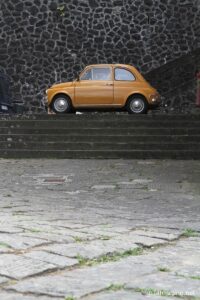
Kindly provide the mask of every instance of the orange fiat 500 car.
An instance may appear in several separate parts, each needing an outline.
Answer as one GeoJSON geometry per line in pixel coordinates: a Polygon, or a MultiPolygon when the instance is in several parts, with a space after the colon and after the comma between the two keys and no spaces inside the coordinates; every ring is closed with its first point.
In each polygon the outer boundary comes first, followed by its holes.
{"type": "Polygon", "coordinates": [[[76,80],[72,82],[68,82],[54,85],[46,91],[47,95],[49,109],[59,114],[74,112],[76,109],[95,108],[125,108],[130,113],[140,114],[145,113],[150,109],[159,105],[160,101],[160,97],[158,93],[143,77],[137,70],[135,67],[129,65],[115,64],[107,64],[103,65],[91,65],[86,67],[81,73],[76,80]]]}

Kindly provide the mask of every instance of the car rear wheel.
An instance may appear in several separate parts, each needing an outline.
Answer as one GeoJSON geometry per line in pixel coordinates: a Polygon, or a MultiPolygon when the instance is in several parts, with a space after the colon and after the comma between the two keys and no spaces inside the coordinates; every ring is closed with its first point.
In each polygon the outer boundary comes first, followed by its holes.
{"type": "Polygon", "coordinates": [[[134,95],[136,96],[132,96],[128,101],[126,106],[127,110],[130,114],[143,114],[147,113],[148,107],[146,100],[141,96],[140,96],[134,95]]]}
{"type": "Polygon", "coordinates": [[[72,106],[70,98],[64,95],[60,95],[55,97],[52,103],[52,109],[55,113],[60,114],[68,113],[72,112],[73,109],[72,106]]]}

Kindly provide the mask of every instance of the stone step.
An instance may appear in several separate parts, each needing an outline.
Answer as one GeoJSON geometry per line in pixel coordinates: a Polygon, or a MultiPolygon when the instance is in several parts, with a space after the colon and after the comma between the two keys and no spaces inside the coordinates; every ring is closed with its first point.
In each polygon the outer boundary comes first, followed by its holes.
{"type": "Polygon", "coordinates": [[[11,158],[133,158],[137,159],[152,158],[161,158],[196,159],[200,159],[200,119],[196,116],[155,116],[151,115],[143,116],[131,116],[127,114],[119,115],[94,114],[78,115],[72,115],[61,116],[55,115],[49,116],[45,115],[5,117],[1,116],[0,121],[0,157],[11,158]]]}
{"type": "Polygon", "coordinates": [[[50,115],[46,114],[24,115],[0,115],[0,120],[55,120],[109,120],[118,120],[122,121],[123,120],[127,121],[140,120],[140,121],[145,120],[167,120],[172,121],[172,120],[176,121],[181,120],[185,121],[196,120],[198,121],[200,119],[200,115],[198,114],[163,114],[158,114],[136,115],[130,115],[126,113],[122,113],[118,114],[114,113],[84,113],[86,114],[78,115],[74,114],[62,115],[58,115],[54,114],[50,115]]]}
{"type": "Polygon", "coordinates": [[[155,143],[191,143],[189,142],[200,143],[200,135],[135,135],[105,135],[107,136],[101,135],[77,135],[79,134],[71,135],[39,134],[0,134],[0,142],[22,142],[26,143],[31,142],[84,142],[93,142],[93,143],[97,142],[124,143],[136,142],[155,143]]]}
{"type": "Polygon", "coordinates": [[[101,128],[82,128],[84,127],[76,128],[10,128],[0,127],[0,134],[31,134],[29,135],[36,134],[44,134],[53,135],[57,134],[74,135],[104,135],[102,136],[111,135],[167,135],[200,135],[200,127],[194,127],[186,128],[188,127],[172,128],[161,127],[153,128],[143,127],[113,128],[107,128],[109,127],[101,128]]]}
{"type": "Polygon", "coordinates": [[[120,143],[116,142],[112,143],[100,143],[94,142],[96,143],[90,142],[91,143],[81,142],[72,143],[66,142],[41,142],[37,143],[25,142],[2,142],[0,146],[0,150],[7,149],[24,149],[30,150],[28,149],[37,150],[61,150],[65,151],[72,150],[74,151],[79,150],[96,150],[94,151],[102,150],[106,150],[110,151],[115,150],[154,150],[178,150],[176,151],[183,150],[193,150],[200,151],[200,143],[170,143],[170,144],[162,142],[163,143],[149,143],[145,142],[141,143],[135,143],[132,141],[128,143],[120,143]]]}
{"type": "Polygon", "coordinates": [[[15,149],[0,150],[0,158],[7,158],[20,159],[31,158],[40,159],[44,158],[48,159],[52,158],[63,159],[178,159],[182,160],[187,159],[200,159],[200,151],[192,150],[142,150],[144,151],[138,150],[104,150],[78,150],[74,151],[68,150],[69,151],[63,150],[37,150],[29,149],[25,150],[15,149]]]}
{"type": "Polygon", "coordinates": [[[130,127],[149,128],[189,128],[193,127],[196,128],[200,128],[200,120],[173,120],[169,122],[168,120],[119,120],[69,120],[65,120],[0,120],[0,128],[32,128],[36,129],[43,128],[61,128],[65,129],[70,128],[101,128],[132,128],[130,127]]]}

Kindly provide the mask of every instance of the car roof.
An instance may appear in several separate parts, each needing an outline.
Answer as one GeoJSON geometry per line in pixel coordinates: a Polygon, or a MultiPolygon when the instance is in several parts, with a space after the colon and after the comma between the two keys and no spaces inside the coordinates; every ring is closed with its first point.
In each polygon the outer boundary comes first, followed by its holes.
{"type": "Polygon", "coordinates": [[[117,67],[126,68],[132,71],[137,78],[138,80],[143,81],[144,81],[144,79],[140,72],[135,67],[131,65],[123,64],[94,64],[92,65],[85,66],[87,67],[82,71],[83,73],[85,69],[92,67],[117,67]]]}
{"type": "Polygon", "coordinates": [[[131,68],[129,67],[134,68],[134,66],[125,64],[92,64],[94,65],[89,65],[86,67],[100,67],[98,66],[102,67],[100,66],[114,67],[118,67],[131,68]]]}

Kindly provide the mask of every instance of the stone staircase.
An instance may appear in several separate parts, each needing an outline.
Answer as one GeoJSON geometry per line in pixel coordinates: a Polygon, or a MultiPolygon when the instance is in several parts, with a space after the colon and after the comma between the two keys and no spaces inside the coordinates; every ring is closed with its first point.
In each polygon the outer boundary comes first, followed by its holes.
{"type": "Polygon", "coordinates": [[[0,118],[0,158],[6,158],[104,158],[139,159],[200,159],[200,115],[132,115],[122,114],[120,115],[112,114],[91,114],[59,116],[57,115],[47,115],[21,116],[6,117],[2,115],[0,118]]]}

